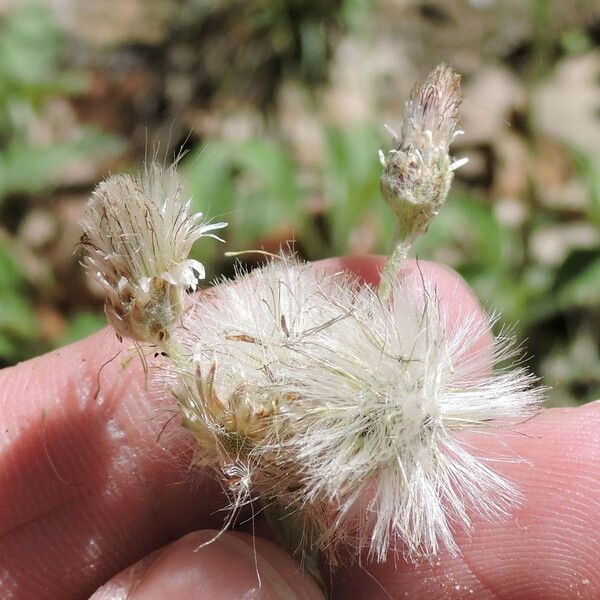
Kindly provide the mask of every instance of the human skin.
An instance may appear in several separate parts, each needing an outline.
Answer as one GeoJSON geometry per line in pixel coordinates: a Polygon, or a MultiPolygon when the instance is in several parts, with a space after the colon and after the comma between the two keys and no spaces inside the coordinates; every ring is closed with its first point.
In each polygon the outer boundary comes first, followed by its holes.
{"type": "MultiPolygon", "coordinates": [[[[148,391],[140,360],[122,345],[108,328],[80,342],[0,372],[0,598],[10,600],[66,600],[92,597],[96,600],[213,599],[322,598],[317,587],[280,548],[260,537],[230,532],[200,549],[202,543],[211,539],[224,519],[222,493],[208,474],[189,469],[190,451],[185,436],[166,424],[175,410],[171,397],[148,391]]],[[[347,565],[323,576],[335,600],[375,600],[393,598],[559,599],[600,597],[600,404],[592,403],[580,408],[551,409],[513,428],[464,437],[478,456],[503,456],[506,460],[490,464],[522,490],[522,501],[508,520],[491,523],[474,516],[471,531],[455,531],[461,554],[455,558],[444,554],[414,566],[399,559],[380,564],[347,565]]],[[[453,271],[431,262],[408,265],[410,276],[431,278],[454,320],[481,310],[472,293],[453,271]]],[[[349,269],[368,282],[376,282],[383,258],[324,260],[322,269],[349,269]]],[[[490,340],[482,339],[472,351],[486,352],[490,340]]]]}

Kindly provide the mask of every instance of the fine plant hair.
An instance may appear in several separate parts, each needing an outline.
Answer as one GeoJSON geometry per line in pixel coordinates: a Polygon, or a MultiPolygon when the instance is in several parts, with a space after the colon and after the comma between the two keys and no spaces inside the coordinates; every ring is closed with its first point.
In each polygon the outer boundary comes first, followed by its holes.
{"type": "Polygon", "coordinates": [[[440,65],[412,92],[393,149],[382,154],[381,193],[396,217],[396,240],[377,287],[343,271],[329,272],[282,254],[251,273],[242,272],[186,302],[185,297],[205,274],[203,265],[187,257],[195,240],[225,226],[192,214],[173,165],[164,168],[153,161],[138,178],[115,174],[96,188],[82,216],[84,265],[106,292],[105,312],[116,333],[163,356],[151,382],[175,400],[183,427],[193,444],[193,465],[214,470],[231,503],[223,529],[232,524],[243,506],[261,504],[285,545],[314,566],[316,552],[324,552],[333,565],[349,546],[360,557],[382,561],[392,555],[414,560],[433,557],[443,550],[459,554],[455,532],[471,528],[474,514],[490,520],[507,519],[520,500],[519,488],[492,468],[496,457],[478,457],[464,440],[463,432],[497,433],[535,414],[544,396],[534,377],[521,365],[503,366],[518,356],[509,336],[496,336],[489,350],[483,342],[491,337],[493,318],[470,314],[450,319],[448,298],[443,303],[432,280],[413,278],[400,268],[417,236],[422,235],[445,203],[454,172],[467,159],[453,160],[448,151],[457,134],[460,77],[447,65],[440,65]]]}
{"type": "Polygon", "coordinates": [[[467,162],[467,157],[455,161],[449,154],[450,144],[464,131],[456,129],[461,98],[459,93],[460,77],[448,65],[442,64],[432,71],[424,83],[415,85],[405,106],[400,136],[391,130],[395,146],[386,154],[380,150],[379,156],[383,171],[380,181],[382,196],[396,216],[396,230],[393,250],[384,270],[379,288],[380,295],[384,297],[389,293],[391,281],[417,238],[425,232],[446,201],[455,170],[467,162]]]}

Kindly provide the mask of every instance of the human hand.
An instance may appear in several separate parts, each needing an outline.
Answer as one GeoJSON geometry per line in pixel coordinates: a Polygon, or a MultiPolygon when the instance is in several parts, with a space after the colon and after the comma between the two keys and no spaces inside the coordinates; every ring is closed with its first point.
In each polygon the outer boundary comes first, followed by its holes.
{"type": "MultiPolygon", "coordinates": [[[[28,600],[85,598],[101,585],[94,599],[209,598],[320,598],[319,590],[284,552],[264,539],[231,532],[194,553],[222,524],[224,500],[210,476],[188,470],[187,444],[178,436],[160,437],[173,406],[168,397],[147,392],[140,360],[135,357],[124,367],[128,344],[121,345],[108,329],[80,342],[0,372],[0,409],[3,416],[0,440],[0,597],[28,600]],[[257,566],[263,587],[258,589],[257,566]]],[[[477,518],[471,533],[455,532],[463,555],[455,559],[446,555],[416,566],[401,562],[343,568],[332,574],[332,594],[335,599],[434,598],[600,598],[600,444],[595,433],[600,421],[600,405],[593,404],[577,409],[553,409],[518,427],[519,434],[508,431],[492,435],[471,435],[469,441],[482,452],[522,458],[526,461],[494,463],[494,468],[521,487],[524,502],[505,523],[489,523],[477,518]]],[[[458,275],[438,265],[421,261],[420,270],[437,282],[438,292],[456,319],[480,308],[458,275]]],[[[384,260],[374,259],[334,259],[321,264],[328,269],[349,268],[367,281],[375,280],[384,260]]],[[[476,351],[487,351],[483,339],[476,351]]]]}

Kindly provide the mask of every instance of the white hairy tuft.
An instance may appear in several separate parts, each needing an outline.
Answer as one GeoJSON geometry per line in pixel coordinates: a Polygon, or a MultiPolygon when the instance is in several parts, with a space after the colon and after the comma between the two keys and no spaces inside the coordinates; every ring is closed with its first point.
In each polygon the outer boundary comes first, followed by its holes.
{"type": "Polygon", "coordinates": [[[104,289],[106,296],[105,310],[109,321],[119,335],[139,341],[159,341],[167,337],[183,311],[183,299],[186,288],[196,289],[198,279],[204,278],[205,270],[201,263],[188,257],[193,243],[202,236],[216,237],[211,231],[225,227],[225,223],[206,224],[200,214],[190,213],[190,202],[182,200],[183,191],[174,165],[164,167],[152,162],[140,176],[115,175],[100,183],[94,191],[80,219],[84,233],[80,242],[87,251],[84,261],[85,267],[104,289]]]}
{"type": "MultiPolygon", "coordinates": [[[[237,281],[219,286],[187,316],[181,342],[194,363],[172,371],[171,382],[183,411],[185,424],[199,440],[199,461],[220,471],[227,485],[239,485],[239,477],[231,477],[231,472],[245,472],[245,498],[251,486],[268,501],[275,501],[300,516],[316,533],[316,544],[334,557],[341,543],[349,543],[381,561],[395,548],[412,558],[435,555],[442,547],[457,553],[453,530],[470,527],[472,510],[492,519],[505,517],[518,498],[518,490],[465,448],[454,432],[467,429],[492,431],[489,421],[502,418],[505,424],[531,415],[541,402],[541,392],[531,387],[535,380],[522,369],[488,371],[483,354],[471,352],[473,343],[489,332],[490,322],[469,318],[452,327],[431,283],[422,288],[410,279],[395,278],[390,296],[382,301],[374,289],[343,273],[327,274],[287,259],[278,261],[237,281]]],[[[494,360],[511,354],[505,339],[496,342],[494,360]]]]}

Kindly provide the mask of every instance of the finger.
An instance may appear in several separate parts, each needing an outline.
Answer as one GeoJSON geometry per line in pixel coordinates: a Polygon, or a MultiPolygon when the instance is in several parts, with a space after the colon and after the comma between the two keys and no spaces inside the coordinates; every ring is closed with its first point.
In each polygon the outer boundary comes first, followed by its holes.
{"type": "MultiPolygon", "coordinates": [[[[491,351],[493,338],[491,328],[487,326],[489,321],[476,297],[463,278],[455,271],[447,266],[429,261],[407,259],[403,264],[400,272],[402,276],[407,277],[413,282],[417,290],[427,288],[428,292],[434,291],[441,303],[449,330],[469,320],[473,324],[484,322],[483,334],[471,340],[469,354],[479,353],[482,365],[491,365],[492,361],[491,351]]],[[[314,263],[330,272],[340,270],[352,272],[365,283],[375,286],[379,283],[380,275],[385,265],[387,257],[379,256],[377,257],[345,257],[328,259],[314,263]]]]}
{"type": "Polygon", "coordinates": [[[495,463],[494,468],[520,487],[523,501],[507,521],[491,523],[475,517],[472,532],[456,531],[456,538],[462,554],[455,559],[445,554],[417,566],[401,561],[369,566],[367,570],[353,569],[338,573],[334,587],[334,598],[354,597],[369,600],[389,598],[484,599],[544,600],[570,598],[594,599],[600,597],[600,476],[600,443],[597,433],[600,426],[600,404],[594,403],[581,408],[549,410],[517,428],[520,433],[507,433],[502,436],[473,436],[469,441],[477,444],[480,452],[520,460],[495,463]]]}
{"type": "Polygon", "coordinates": [[[216,531],[204,531],[190,534],[122,572],[97,591],[89,600],[151,600],[155,599],[186,600],[217,598],[224,600],[238,600],[244,598],[259,598],[263,600],[318,600],[324,598],[317,586],[283,550],[266,540],[237,533],[226,533],[202,548],[203,544],[214,538],[216,531]]]}
{"type": "Polygon", "coordinates": [[[217,487],[204,475],[189,476],[189,458],[184,457],[185,446],[178,437],[158,439],[173,407],[168,399],[146,391],[144,374],[137,356],[124,365],[130,344],[119,344],[114,335],[106,329],[88,339],[0,373],[0,404],[3,416],[2,443],[0,447],[0,564],[7,575],[1,585],[21,600],[48,598],[80,598],[125,566],[195,527],[219,526],[222,518],[213,514],[220,503],[217,487]]]}

